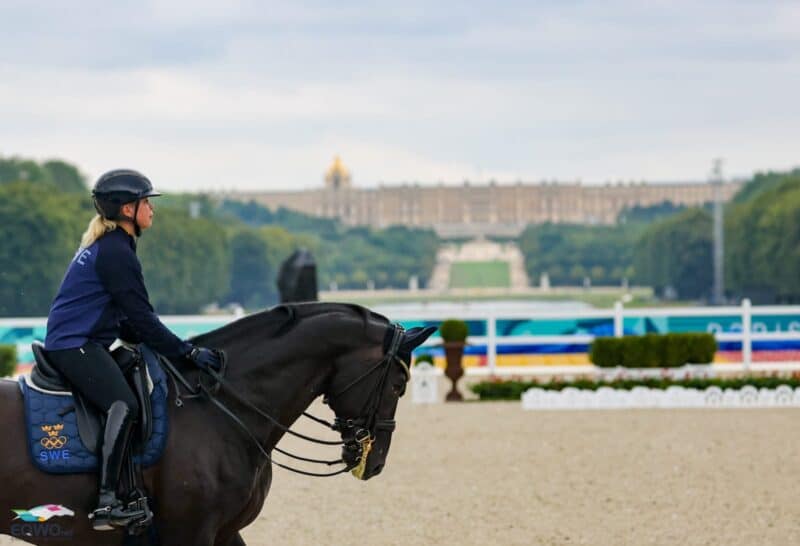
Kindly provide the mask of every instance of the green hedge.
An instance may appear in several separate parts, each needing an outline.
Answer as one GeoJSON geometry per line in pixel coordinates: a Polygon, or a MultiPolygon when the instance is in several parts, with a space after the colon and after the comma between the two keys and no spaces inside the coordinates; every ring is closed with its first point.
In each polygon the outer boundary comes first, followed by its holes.
{"type": "Polygon", "coordinates": [[[519,400],[522,394],[530,388],[541,388],[547,390],[560,390],[569,387],[586,390],[595,390],[601,387],[629,390],[639,386],[655,389],[665,389],[671,386],[679,386],[701,390],[714,386],[724,389],[739,389],[747,385],[751,385],[757,388],[768,388],[773,389],[781,385],[785,385],[795,388],[800,387],[800,374],[796,374],[789,376],[748,376],[732,378],[702,378],[673,379],[665,378],[621,379],[610,381],[597,381],[590,379],[580,379],[573,381],[567,381],[556,379],[547,382],[514,380],[490,380],[474,384],[469,388],[483,400],[519,400]]]}
{"type": "Polygon", "coordinates": [[[590,348],[589,358],[591,362],[600,367],[668,368],[679,367],[688,363],[699,364],[712,362],[717,348],[716,340],[712,334],[704,333],[671,333],[662,335],[658,334],[648,334],[641,336],[627,336],[619,338],[603,337],[595,339],[590,348]]]}
{"type": "Polygon", "coordinates": [[[12,376],[16,370],[17,360],[16,347],[13,345],[0,345],[0,377],[12,376]]]}

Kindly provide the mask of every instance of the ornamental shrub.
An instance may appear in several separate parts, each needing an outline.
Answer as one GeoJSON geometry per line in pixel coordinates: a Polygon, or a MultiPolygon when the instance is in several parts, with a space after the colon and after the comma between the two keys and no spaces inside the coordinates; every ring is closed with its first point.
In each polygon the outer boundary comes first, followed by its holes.
{"type": "Polygon", "coordinates": [[[465,321],[458,319],[448,319],[443,321],[439,328],[440,334],[444,342],[464,342],[468,335],[468,326],[465,321]]]}
{"type": "Polygon", "coordinates": [[[601,337],[594,340],[590,347],[589,357],[591,362],[600,367],[614,367],[622,364],[623,346],[619,338],[605,337],[601,337]]]}
{"type": "Polygon", "coordinates": [[[647,334],[643,336],[626,336],[622,338],[611,338],[605,337],[595,339],[590,348],[589,359],[598,367],[661,368],[679,367],[688,363],[699,364],[712,362],[717,348],[716,341],[711,333],[673,333],[664,335],[654,334],[647,334]]]}
{"type": "Polygon", "coordinates": [[[432,365],[434,364],[434,360],[432,355],[429,353],[423,353],[417,356],[416,356],[414,361],[414,365],[418,365],[424,362],[430,363],[432,365]]]}
{"type": "Polygon", "coordinates": [[[711,363],[717,350],[718,346],[716,340],[712,334],[701,333],[699,334],[687,334],[690,340],[687,358],[687,362],[695,364],[711,363]]]}
{"type": "Polygon", "coordinates": [[[679,367],[690,361],[689,356],[690,356],[691,338],[693,334],[673,333],[664,335],[665,340],[663,357],[664,367],[679,367]]]}
{"type": "Polygon", "coordinates": [[[12,376],[16,370],[17,360],[16,347],[13,345],[0,345],[0,377],[12,376]]]}
{"type": "Polygon", "coordinates": [[[655,334],[647,334],[643,336],[632,336],[628,338],[623,338],[622,359],[622,367],[638,368],[654,368],[659,367],[660,361],[660,357],[663,352],[663,343],[662,336],[655,334]]]}

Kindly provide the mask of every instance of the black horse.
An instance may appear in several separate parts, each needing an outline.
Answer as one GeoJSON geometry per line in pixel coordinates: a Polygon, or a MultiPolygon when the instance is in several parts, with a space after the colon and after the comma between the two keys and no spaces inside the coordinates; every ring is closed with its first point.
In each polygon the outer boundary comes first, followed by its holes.
{"type": "MultiPolygon", "coordinates": [[[[271,454],[284,432],[318,396],[323,395],[336,415],[344,439],[356,437],[366,447],[364,458],[349,461],[364,480],[381,473],[388,453],[397,403],[406,386],[408,370],[402,359],[407,362],[413,349],[425,341],[434,329],[403,332],[383,317],[361,307],[342,304],[315,303],[282,306],[244,318],[195,339],[193,343],[225,350],[228,364],[224,385],[216,396],[242,423],[238,423],[206,398],[188,399],[180,408],[176,405],[176,388],[170,388],[170,434],[166,450],[159,464],[144,471],[144,484],[156,503],[155,526],[161,543],[167,546],[236,546],[245,544],[238,532],[258,516],[269,490],[273,470],[265,454],[271,454]],[[369,419],[368,411],[372,411],[373,426],[369,436],[361,428],[369,419]],[[386,357],[399,350],[399,359],[386,357]],[[277,424],[264,417],[275,417],[277,424]]],[[[52,519],[74,533],[70,542],[82,546],[123,544],[124,531],[94,532],[87,516],[96,501],[97,477],[87,474],[56,476],[35,469],[27,452],[20,390],[14,382],[0,381],[0,514],[0,534],[12,534],[13,510],[54,503],[74,510],[74,517],[52,519]]],[[[202,373],[181,362],[179,369],[193,381],[202,373]]],[[[52,538],[18,537],[35,544],[53,544],[52,538]]]]}

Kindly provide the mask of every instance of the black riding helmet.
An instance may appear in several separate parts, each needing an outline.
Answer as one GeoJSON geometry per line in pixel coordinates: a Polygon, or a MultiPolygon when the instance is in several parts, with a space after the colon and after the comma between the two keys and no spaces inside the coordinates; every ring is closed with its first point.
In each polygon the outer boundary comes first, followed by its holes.
{"type": "Polygon", "coordinates": [[[147,197],[155,197],[162,194],[154,190],[153,186],[149,179],[137,171],[129,169],[118,169],[107,172],[100,177],[95,184],[92,193],[95,208],[100,215],[109,220],[132,220],[137,237],[142,233],[136,219],[140,200],[147,197]],[[121,209],[122,205],[136,201],[135,211],[133,218],[121,215],[121,209]]]}

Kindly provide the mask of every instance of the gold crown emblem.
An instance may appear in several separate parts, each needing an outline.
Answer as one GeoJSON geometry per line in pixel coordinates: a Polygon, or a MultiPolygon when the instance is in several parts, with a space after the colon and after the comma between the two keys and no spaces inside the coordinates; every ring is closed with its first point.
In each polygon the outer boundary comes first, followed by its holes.
{"type": "Polygon", "coordinates": [[[47,433],[49,437],[58,437],[61,431],[63,430],[64,426],[63,424],[57,424],[55,425],[45,425],[41,426],[42,431],[47,433]]]}
{"type": "Polygon", "coordinates": [[[59,435],[64,428],[63,423],[52,425],[43,425],[40,427],[43,432],[47,433],[47,437],[41,438],[40,442],[43,447],[48,450],[59,449],[63,447],[67,444],[68,440],[69,439],[64,436],[59,435]]]}

